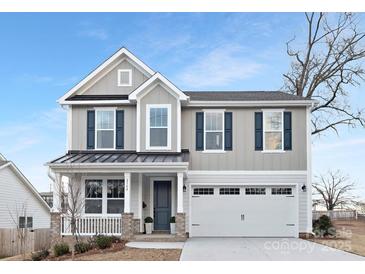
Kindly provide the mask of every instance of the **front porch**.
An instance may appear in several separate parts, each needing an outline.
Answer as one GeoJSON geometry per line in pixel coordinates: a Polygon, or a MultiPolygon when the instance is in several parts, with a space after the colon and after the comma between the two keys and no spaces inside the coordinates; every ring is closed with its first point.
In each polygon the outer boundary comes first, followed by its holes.
{"type": "MultiPolygon", "coordinates": [[[[93,165],[75,164],[70,159],[65,161],[61,159],[61,163],[50,164],[51,170],[54,174],[54,199],[51,217],[51,227],[57,237],[71,235],[73,231],[81,236],[90,236],[100,234],[121,236],[126,239],[130,239],[145,232],[144,219],[151,216],[153,220],[152,232],[161,232],[166,235],[170,233],[170,218],[174,216],[176,221],[176,232],[175,237],[182,238],[186,237],[184,205],[183,199],[184,185],[184,176],[188,164],[184,162],[174,161],[178,155],[167,154],[171,161],[157,162],[139,162],[132,164],[123,162],[118,164],[93,163],[93,165]],[[68,200],[67,210],[62,212],[60,193],[67,192],[68,200]]],[[[154,160],[158,158],[158,154],[153,156],[154,160]]],[[[143,155],[146,160],[150,155],[143,155]]],[[[83,158],[83,155],[75,158],[78,159],[83,158]]],[[[115,153],[111,153],[110,159],[115,153]]],[[[108,157],[105,155],[98,158],[108,157]]],[[[59,158],[55,161],[60,162],[59,158]]],[[[166,160],[167,156],[162,158],[166,160]]]]}

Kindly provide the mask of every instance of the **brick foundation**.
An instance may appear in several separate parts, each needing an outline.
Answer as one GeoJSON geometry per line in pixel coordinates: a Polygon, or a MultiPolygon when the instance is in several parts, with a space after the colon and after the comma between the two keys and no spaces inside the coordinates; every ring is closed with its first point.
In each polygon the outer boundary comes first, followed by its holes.
{"type": "Polygon", "coordinates": [[[186,214],[184,213],[176,213],[175,219],[176,223],[176,237],[179,238],[186,238],[186,228],[185,230],[186,222],[186,214]]]}
{"type": "Polygon", "coordinates": [[[59,212],[52,212],[50,213],[51,219],[50,227],[51,229],[51,243],[52,247],[55,243],[57,243],[61,241],[61,213],[59,212]]]}
{"type": "Polygon", "coordinates": [[[140,224],[141,220],[139,219],[133,219],[133,233],[135,234],[139,234],[140,232],[140,224]]]}
{"type": "Polygon", "coordinates": [[[133,213],[122,213],[122,238],[126,240],[133,238],[134,234],[134,226],[133,213]]]}

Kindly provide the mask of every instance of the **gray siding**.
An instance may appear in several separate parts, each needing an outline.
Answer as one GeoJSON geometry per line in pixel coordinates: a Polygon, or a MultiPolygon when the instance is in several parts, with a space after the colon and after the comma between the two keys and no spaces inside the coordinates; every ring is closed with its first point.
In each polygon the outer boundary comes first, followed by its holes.
{"type": "Polygon", "coordinates": [[[141,123],[140,128],[140,145],[141,151],[146,151],[146,104],[171,104],[171,151],[177,151],[177,106],[178,102],[176,98],[168,92],[165,88],[160,85],[158,85],[143,97],[140,102],[141,123]]]}
{"type": "MultiPolygon", "coordinates": [[[[87,112],[88,109],[94,109],[93,107],[83,106],[72,106],[72,143],[71,150],[87,150],[86,141],[86,134],[87,112]]],[[[124,109],[124,118],[125,123],[124,134],[124,150],[136,150],[136,106],[121,106],[116,109],[124,109]]]]}
{"type": "Polygon", "coordinates": [[[292,112],[292,143],[293,141],[292,151],[288,151],[281,153],[265,153],[254,150],[254,112],[262,109],[246,108],[227,108],[224,110],[233,112],[233,150],[222,153],[206,153],[195,150],[195,113],[203,110],[196,108],[183,108],[182,113],[182,149],[189,149],[190,153],[190,164],[189,169],[194,170],[306,170],[306,112],[306,108],[287,108],[284,110],[292,112]]]}
{"type": "Polygon", "coordinates": [[[120,63],[116,65],[118,61],[115,61],[114,68],[110,71],[105,70],[99,73],[99,76],[95,76],[93,80],[89,84],[79,91],[78,94],[89,95],[103,95],[107,94],[112,95],[119,94],[117,95],[125,94],[129,94],[141,84],[149,78],[128,61],[125,60],[120,63]],[[128,87],[118,87],[118,78],[117,73],[118,69],[132,69],[132,86],[128,87]],[[101,78],[99,77],[104,74],[106,75],[101,78]]]}

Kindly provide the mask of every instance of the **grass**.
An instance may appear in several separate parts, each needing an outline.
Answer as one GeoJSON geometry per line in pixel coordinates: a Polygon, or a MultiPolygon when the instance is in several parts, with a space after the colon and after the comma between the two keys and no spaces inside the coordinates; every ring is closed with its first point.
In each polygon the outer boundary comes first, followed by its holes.
{"type": "Polygon", "coordinates": [[[358,255],[365,256],[365,220],[336,220],[332,222],[336,228],[337,233],[336,238],[330,239],[320,239],[318,238],[310,239],[311,241],[342,250],[349,252],[354,253],[358,255]]]}

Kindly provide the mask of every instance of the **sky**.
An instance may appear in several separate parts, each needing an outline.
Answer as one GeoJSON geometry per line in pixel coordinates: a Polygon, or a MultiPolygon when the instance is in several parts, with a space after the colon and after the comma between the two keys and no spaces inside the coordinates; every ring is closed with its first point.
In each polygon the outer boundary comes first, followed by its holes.
{"type": "MultiPolygon", "coordinates": [[[[154,70],[160,72],[183,90],[279,90],[283,85],[283,75],[288,69],[290,61],[286,54],[286,42],[295,36],[300,38],[305,30],[305,16],[301,13],[87,13],[1,13],[0,18],[0,153],[16,164],[39,191],[48,191],[50,186],[45,163],[65,153],[66,149],[66,113],[55,101],[121,47],[125,46],[154,70]]],[[[356,194],[365,200],[365,128],[350,129],[341,126],[338,136],[332,133],[313,139],[313,170],[316,175],[324,173],[329,170],[341,170],[357,183],[356,194]]],[[[359,107],[365,107],[364,83],[359,87],[350,89],[350,103],[359,107]]],[[[365,16],[360,14],[361,24],[365,30],[365,16]]]]}

